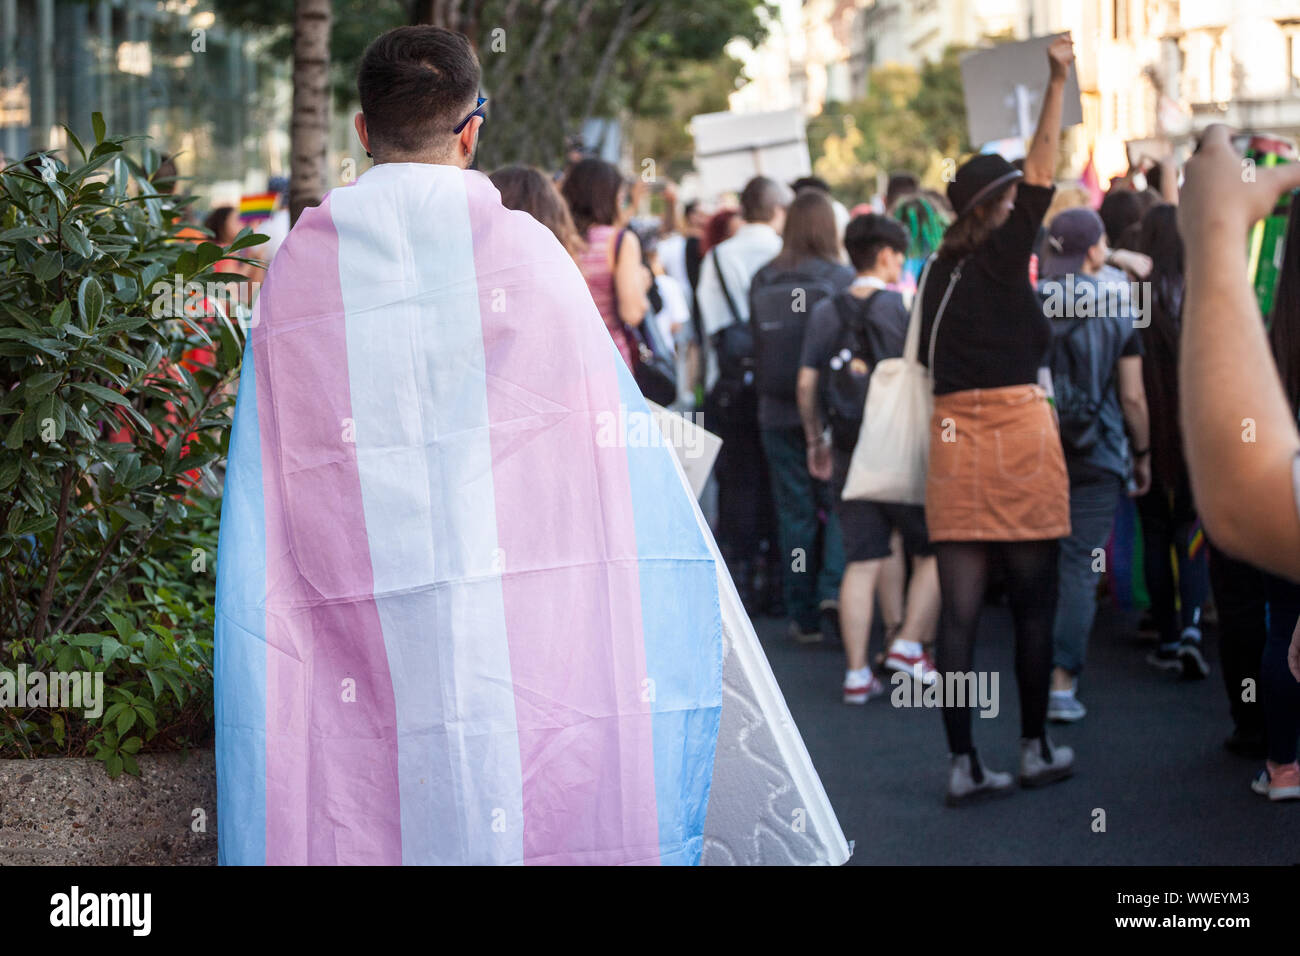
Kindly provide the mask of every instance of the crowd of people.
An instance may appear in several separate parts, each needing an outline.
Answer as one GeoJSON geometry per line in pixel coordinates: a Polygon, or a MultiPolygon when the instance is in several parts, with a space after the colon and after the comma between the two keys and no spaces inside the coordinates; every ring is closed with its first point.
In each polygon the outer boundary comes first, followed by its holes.
{"type": "MultiPolygon", "coordinates": [[[[847,209],[816,176],[785,183],[759,175],[743,185],[735,206],[679,201],[675,184],[665,184],[661,218],[636,218],[652,184],[626,180],[612,163],[579,154],[556,176],[524,165],[490,174],[505,206],[528,212],[552,232],[577,263],[617,351],[649,398],[695,414],[723,441],[704,509],[748,611],[785,619],[791,641],[843,644],[842,700],[859,705],[886,692],[882,676],[900,674],[940,693],[949,751],[948,804],[1061,780],[1073,773],[1074,752],[1051,741],[1047,724],[1086,718],[1079,688],[1105,573],[1137,553],[1149,606],[1140,627],[1156,637],[1147,661],[1191,681],[1210,675],[1201,626],[1208,608],[1217,616],[1218,654],[1232,722],[1227,749],[1267,763],[1252,785],[1273,799],[1300,799],[1300,662],[1287,662],[1300,611],[1300,591],[1267,549],[1257,558],[1240,532],[1256,515],[1237,516],[1243,489],[1192,475],[1185,411],[1208,391],[1179,374],[1189,287],[1198,278],[1180,227],[1179,171],[1168,158],[1114,180],[1097,209],[1082,183],[1056,182],[1064,82],[1074,54],[1067,37],[1049,48],[1049,79],[1037,128],[1022,161],[982,153],[961,165],[944,193],[923,188],[910,173],[893,174],[881,196],[847,209]],[[847,495],[873,372],[888,361],[919,361],[932,381],[933,415],[923,424],[929,451],[923,503],[847,495]],[[953,698],[951,675],[973,674],[980,615],[988,600],[1006,600],[1013,620],[1022,741],[1017,775],[990,768],[971,736],[974,701],[953,698]],[[1203,487],[1230,517],[1207,534],[1203,487]],[[867,651],[878,614],[883,640],[874,658],[867,651]],[[1121,540],[1134,523],[1141,540],[1121,540]]],[[[1300,404],[1300,215],[1292,215],[1267,335],[1294,422],[1300,404]]],[[[241,228],[236,208],[220,207],[203,225],[226,244],[241,228]]],[[[232,259],[217,266],[240,282],[261,277],[261,265],[232,259]]],[[[1224,454],[1207,467],[1228,468],[1224,454]]]]}
{"type": "MultiPolygon", "coordinates": [[[[1212,596],[1233,729],[1225,744],[1232,752],[1267,762],[1252,786],[1274,799],[1300,798],[1296,753],[1300,688],[1286,654],[1300,613],[1298,586],[1250,561],[1231,528],[1205,533],[1189,468],[1179,360],[1190,267],[1179,225],[1179,172],[1168,159],[1115,180],[1097,209],[1082,184],[1056,183],[1064,82],[1074,54],[1067,37],[1049,49],[1049,79],[1037,128],[1022,161],[980,154],[959,167],[944,196],[896,173],[881,198],[846,209],[817,177],[786,184],[760,175],[743,186],[736,208],[677,203],[675,187],[665,189],[666,215],[654,222],[630,217],[646,188],[598,158],[579,158],[558,178],[521,166],[492,173],[505,205],[528,211],[551,229],[576,260],[621,356],[636,373],[654,350],[666,348],[676,365],[676,409],[696,411],[724,443],[715,469],[716,499],[706,511],[749,611],[785,618],[794,642],[841,641],[846,662],[841,699],[859,705],[884,692],[883,674],[900,673],[941,693],[950,758],[948,804],[1064,779],[1073,773],[1074,753],[1050,739],[1048,723],[1080,721],[1088,714],[1079,690],[1108,556],[1138,552],[1150,606],[1141,627],[1156,636],[1148,662],[1192,681],[1209,676],[1201,621],[1212,596]],[[883,362],[903,359],[922,363],[934,390],[924,502],[845,497],[873,372],[883,362]],[[954,698],[945,675],[972,674],[980,613],[990,597],[1007,601],[1014,624],[1022,741],[1017,775],[985,765],[972,738],[972,701],[954,698]],[[1141,542],[1120,542],[1119,511],[1139,518],[1141,542]],[[878,604],[883,645],[872,661],[867,654],[878,604]]],[[[1268,328],[1293,416],[1300,403],[1300,244],[1289,243],[1268,328]]]]}

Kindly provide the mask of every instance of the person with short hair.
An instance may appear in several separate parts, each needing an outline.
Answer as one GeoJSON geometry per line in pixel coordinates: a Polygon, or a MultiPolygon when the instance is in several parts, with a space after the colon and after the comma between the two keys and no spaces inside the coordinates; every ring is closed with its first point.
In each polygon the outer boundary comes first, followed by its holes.
{"type": "Polygon", "coordinates": [[[527,212],[507,208],[488,177],[469,167],[485,120],[478,61],[466,36],[433,26],[407,26],[378,36],[360,59],[357,133],[375,165],[303,211],[270,267],[244,353],[223,497],[216,585],[214,670],[219,862],[254,865],[696,865],[703,854],[705,818],[724,788],[711,785],[722,710],[723,632],[756,648],[672,448],[643,434],[655,421],[608,333],[579,266],[554,233],[527,212]]]}
{"type": "Polygon", "coordinates": [[[780,580],[782,562],[772,546],[764,557],[763,546],[771,544],[774,519],[769,478],[759,433],[757,394],[754,389],[752,339],[748,339],[749,290],[754,274],[780,252],[790,190],[778,181],[760,175],[747,182],[739,197],[739,226],[727,237],[732,220],[721,210],[711,222],[696,295],[704,348],[704,426],[723,440],[713,472],[717,485],[717,536],[750,611],[775,610],[769,593],[773,579],[780,580]]]}
{"type": "Polygon", "coordinates": [[[847,664],[841,697],[846,704],[861,704],[885,690],[867,663],[867,650],[877,589],[897,533],[912,562],[912,575],[898,631],[887,634],[886,669],[907,674],[928,685],[939,678],[930,654],[939,612],[938,576],[921,506],[842,498],[847,472],[856,444],[870,375],[879,362],[902,356],[910,316],[900,293],[889,288],[900,276],[910,241],[905,228],[894,219],[871,212],[851,219],[843,240],[857,275],[847,289],[815,306],[810,316],[800,356],[798,403],[807,449],[808,470],[814,478],[830,481],[832,503],[840,525],[845,564],[838,600],[839,622],[847,664]],[[831,375],[844,382],[847,396],[822,386],[831,375]]]}
{"type": "Polygon", "coordinates": [[[1053,669],[1047,719],[1062,722],[1082,720],[1087,710],[1077,698],[1077,686],[1095,616],[1098,575],[1096,556],[1103,552],[1111,532],[1122,487],[1133,471],[1132,497],[1146,494],[1151,482],[1148,418],[1142,374],[1142,350],[1135,309],[1126,275],[1105,265],[1109,251],[1101,218],[1086,205],[1061,211],[1050,224],[1040,265],[1040,291],[1053,324],[1052,383],[1069,479],[1070,534],[1060,539],[1058,599],[1053,632],[1053,669]]]}

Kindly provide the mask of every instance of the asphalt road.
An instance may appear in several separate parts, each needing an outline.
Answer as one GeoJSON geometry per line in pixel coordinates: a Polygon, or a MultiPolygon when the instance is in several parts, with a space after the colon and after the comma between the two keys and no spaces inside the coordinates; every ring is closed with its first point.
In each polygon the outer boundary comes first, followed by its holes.
{"type": "MultiPolygon", "coordinates": [[[[1273,803],[1249,790],[1249,781],[1261,764],[1226,752],[1221,743],[1231,728],[1217,656],[1217,634],[1206,628],[1210,678],[1192,683],[1148,665],[1144,659],[1152,645],[1141,640],[1129,617],[1104,606],[1099,613],[1078,695],[1089,712],[1077,725],[1050,725],[1051,739],[1075,748],[1077,770],[1073,778],[1040,790],[1018,790],[1009,797],[955,809],[943,806],[948,758],[939,711],[893,707],[888,694],[857,707],[840,702],[843,662],[839,645],[797,646],[784,637],[781,621],[758,619],[756,625],[774,671],[848,839],[856,843],[852,864],[1220,865],[1300,864],[1300,801],[1273,803]],[[1105,832],[1094,831],[1098,808],[1104,812],[1105,832]]],[[[976,669],[999,671],[1001,712],[995,719],[975,718],[975,742],[987,766],[1015,773],[1018,763],[1019,714],[1014,678],[1010,614],[1004,607],[986,606],[976,651],[976,669]]]]}

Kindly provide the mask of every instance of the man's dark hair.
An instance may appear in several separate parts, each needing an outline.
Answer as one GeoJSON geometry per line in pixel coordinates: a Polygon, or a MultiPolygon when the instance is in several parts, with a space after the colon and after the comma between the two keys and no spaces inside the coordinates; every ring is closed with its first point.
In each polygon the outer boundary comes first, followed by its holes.
{"type": "Polygon", "coordinates": [[[879,253],[885,247],[905,254],[909,244],[907,231],[901,223],[890,217],[874,213],[868,213],[853,218],[845,229],[844,245],[855,271],[862,272],[874,267],[879,253]]]}
{"type": "Polygon", "coordinates": [[[372,41],[364,53],[358,70],[357,83],[361,108],[364,115],[372,152],[386,151],[404,155],[415,155],[427,150],[442,137],[450,137],[456,124],[473,108],[479,88],[481,67],[468,41],[462,34],[437,27],[420,25],[400,27],[387,32],[372,41]]]}
{"type": "Polygon", "coordinates": [[[778,182],[767,177],[758,176],[751,179],[742,190],[740,197],[740,209],[742,217],[746,222],[766,223],[772,220],[777,210],[784,205],[785,196],[778,182]]]}
{"type": "Polygon", "coordinates": [[[890,174],[886,190],[885,203],[885,211],[892,211],[896,203],[906,196],[916,193],[919,189],[919,179],[910,172],[895,172],[890,174]]]}
{"type": "Polygon", "coordinates": [[[1108,242],[1113,248],[1120,248],[1119,243],[1121,236],[1132,224],[1140,221],[1144,212],[1142,200],[1136,192],[1122,186],[1111,188],[1102,201],[1099,210],[1106,231],[1108,242]]]}

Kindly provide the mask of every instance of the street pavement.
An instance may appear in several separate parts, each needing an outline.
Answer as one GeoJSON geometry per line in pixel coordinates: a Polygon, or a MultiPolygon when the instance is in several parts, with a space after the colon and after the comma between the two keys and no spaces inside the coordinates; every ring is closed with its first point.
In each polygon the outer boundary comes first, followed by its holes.
{"type": "MultiPolygon", "coordinates": [[[[1076,725],[1048,725],[1052,740],[1075,748],[1077,773],[1064,782],[965,807],[949,808],[943,804],[948,758],[939,710],[892,707],[887,674],[886,694],[858,707],[840,702],[844,663],[839,645],[798,646],[785,637],[783,622],[760,617],[755,623],[773,669],[845,833],[856,846],[850,864],[1204,865],[1300,864],[1300,801],[1273,803],[1249,790],[1250,779],[1263,763],[1233,755],[1222,747],[1231,727],[1212,625],[1207,628],[1206,652],[1212,669],[1207,680],[1189,682],[1144,662],[1153,645],[1140,639],[1131,617],[1104,605],[1099,612],[1078,694],[1089,714],[1076,725]],[[1098,810],[1104,811],[1105,832],[1095,831],[1098,810]]],[[[1006,607],[984,608],[974,667],[999,672],[1001,713],[994,719],[974,718],[975,743],[987,767],[1014,772],[1018,765],[1019,712],[1014,674],[1012,621],[1006,607]]],[[[878,626],[871,645],[873,656],[880,639],[878,626]]]]}

